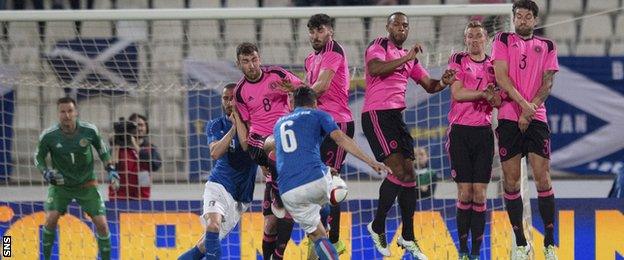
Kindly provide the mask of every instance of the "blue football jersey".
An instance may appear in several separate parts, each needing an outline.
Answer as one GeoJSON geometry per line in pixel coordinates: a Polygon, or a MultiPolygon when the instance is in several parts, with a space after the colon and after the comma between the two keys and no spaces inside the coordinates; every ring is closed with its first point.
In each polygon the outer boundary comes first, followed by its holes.
{"type": "Polygon", "coordinates": [[[277,167],[278,176],[277,181],[280,192],[282,194],[292,189],[316,180],[322,178],[327,167],[321,159],[320,152],[320,146],[327,134],[339,129],[332,117],[327,113],[320,110],[298,107],[291,113],[280,118],[277,122],[273,130],[275,140],[277,167]]]}
{"type": "MultiPolygon", "coordinates": [[[[208,180],[223,185],[236,201],[245,202],[251,202],[253,198],[254,184],[257,170],[257,166],[253,161],[248,153],[244,151],[240,145],[238,138],[235,136],[232,140],[228,152],[215,161],[215,162],[208,180]]],[[[232,126],[232,123],[224,116],[211,120],[206,129],[206,134],[208,138],[208,144],[219,140],[225,136],[232,126]]]]}

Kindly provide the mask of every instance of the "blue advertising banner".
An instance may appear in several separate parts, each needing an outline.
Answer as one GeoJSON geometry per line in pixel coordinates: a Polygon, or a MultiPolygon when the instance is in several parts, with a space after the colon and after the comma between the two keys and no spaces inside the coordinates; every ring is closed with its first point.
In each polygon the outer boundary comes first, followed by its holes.
{"type": "MultiPolygon", "coordinates": [[[[141,202],[107,203],[107,216],[112,236],[113,259],[175,259],[183,252],[193,246],[203,233],[199,218],[202,206],[200,201],[147,201],[141,202]]],[[[559,259],[620,259],[624,254],[624,201],[616,199],[557,199],[557,217],[555,237],[559,259]]],[[[421,247],[431,259],[457,259],[457,235],[455,225],[454,200],[425,200],[420,203],[414,218],[415,233],[421,247]]],[[[12,243],[11,247],[13,259],[39,259],[41,250],[41,226],[45,222],[42,202],[28,202],[14,203],[0,202],[0,234],[11,237],[12,243]]],[[[381,255],[376,252],[366,230],[366,224],[371,221],[376,204],[374,200],[353,200],[343,204],[341,237],[347,245],[347,253],[340,259],[381,259],[381,255]]],[[[55,259],[62,259],[95,258],[97,254],[96,241],[92,234],[94,227],[88,218],[80,212],[76,204],[72,204],[68,214],[61,218],[54,250],[55,259]]],[[[222,242],[223,259],[261,259],[262,224],[261,201],[255,201],[249,212],[244,213],[240,223],[222,242]]],[[[481,253],[482,259],[508,259],[512,233],[501,200],[488,200],[488,223],[481,253]]],[[[285,259],[301,259],[308,254],[303,231],[296,226],[287,249],[285,259]]],[[[395,243],[400,229],[400,217],[396,215],[397,210],[391,210],[387,222],[387,235],[394,259],[402,254],[404,259],[409,259],[395,243]]],[[[532,235],[535,255],[541,255],[543,236],[543,230],[536,200],[533,200],[531,209],[533,222],[532,235]]]]}

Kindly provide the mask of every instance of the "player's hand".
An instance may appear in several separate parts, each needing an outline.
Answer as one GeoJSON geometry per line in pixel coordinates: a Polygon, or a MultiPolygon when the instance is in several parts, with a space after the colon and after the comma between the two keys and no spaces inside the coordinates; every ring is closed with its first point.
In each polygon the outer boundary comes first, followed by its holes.
{"type": "Polygon", "coordinates": [[[392,170],[388,167],[385,164],[374,161],[368,165],[375,170],[379,175],[386,174],[386,175],[392,173],[392,170]]]}
{"type": "Polygon", "coordinates": [[[409,61],[413,60],[417,58],[417,54],[423,52],[422,47],[420,44],[415,44],[409,51],[406,56],[407,60],[408,61],[409,61]]]}
{"type": "Polygon", "coordinates": [[[522,106],[522,114],[526,116],[528,119],[532,119],[537,109],[538,108],[536,104],[527,102],[526,104],[522,106]]]}
{"type": "Polygon", "coordinates": [[[294,91],[296,87],[294,85],[290,80],[286,79],[281,79],[283,80],[274,82],[276,88],[281,90],[287,93],[290,93],[294,91]]]}
{"type": "Polygon", "coordinates": [[[265,178],[268,178],[270,175],[270,173],[267,167],[263,166],[260,166],[262,173],[265,178]]]}
{"type": "Polygon", "coordinates": [[[108,174],[108,179],[112,188],[116,191],[118,190],[120,186],[120,182],[119,180],[120,178],[118,173],[115,168],[112,164],[109,164],[106,168],[106,170],[108,174]]]}
{"type": "Polygon", "coordinates": [[[530,120],[526,117],[522,115],[519,118],[518,122],[518,126],[522,134],[523,133],[527,130],[527,129],[530,123],[530,120]]]}
{"type": "Polygon", "coordinates": [[[496,92],[494,88],[494,84],[493,83],[489,83],[486,88],[483,92],[484,98],[486,100],[491,104],[496,94],[496,92]]]}
{"type": "Polygon", "coordinates": [[[441,82],[446,86],[450,85],[456,80],[455,76],[456,72],[455,70],[447,69],[444,73],[441,78],[441,82]]]}
{"type": "Polygon", "coordinates": [[[58,171],[51,169],[46,169],[43,174],[45,181],[53,185],[63,185],[64,183],[64,179],[62,175],[56,172],[58,171]]]}

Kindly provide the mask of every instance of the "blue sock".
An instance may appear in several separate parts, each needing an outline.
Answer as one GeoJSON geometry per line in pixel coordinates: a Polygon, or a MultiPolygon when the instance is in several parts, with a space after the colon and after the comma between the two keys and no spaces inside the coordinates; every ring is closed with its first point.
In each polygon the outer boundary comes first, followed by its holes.
{"type": "Polygon", "coordinates": [[[315,241],[314,242],[315,246],[315,250],[320,260],[336,260],[338,259],[338,255],[336,250],[332,243],[330,242],[328,238],[324,237],[315,241]]]}
{"type": "Polygon", "coordinates": [[[208,260],[217,260],[221,259],[221,250],[219,238],[219,233],[211,232],[206,232],[205,237],[205,244],[206,250],[205,259],[208,260]]]}
{"type": "Polygon", "coordinates": [[[330,206],[329,204],[325,204],[321,209],[320,212],[321,218],[321,222],[323,225],[323,226],[327,228],[328,226],[328,218],[330,214],[330,206]]]}
{"type": "Polygon", "coordinates": [[[187,251],[183,254],[179,256],[178,260],[199,260],[204,256],[196,245],[194,247],[187,251]]]}

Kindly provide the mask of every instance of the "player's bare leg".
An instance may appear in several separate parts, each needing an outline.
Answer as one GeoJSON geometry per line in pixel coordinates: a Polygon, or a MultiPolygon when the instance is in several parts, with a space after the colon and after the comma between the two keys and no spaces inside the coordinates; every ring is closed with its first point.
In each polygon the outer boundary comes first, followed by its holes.
{"type": "Polygon", "coordinates": [[[96,232],[97,232],[96,236],[100,255],[102,259],[110,259],[111,245],[111,240],[106,217],[103,215],[96,216],[91,216],[92,220],[96,227],[96,232]]]}
{"type": "Polygon", "coordinates": [[[308,236],[314,245],[314,248],[320,260],[338,259],[338,255],[336,250],[333,245],[329,240],[327,236],[327,233],[322,223],[318,223],[316,230],[309,234],[308,236]]]}
{"type": "Polygon", "coordinates": [[[56,230],[59,219],[61,215],[58,211],[47,211],[45,221],[43,232],[43,248],[44,258],[47,260],[51,258],[51,252],[56,235],[56,230]]]}
{"type": "Polygon", "coordinates": [[[527,244],[526,238],[524,233],[522,217],[523,213],[523,202],[521,197],[520,188],[521,166],[521,154],[519,154],[501,163],[504,177],[503,181],[505,192],[504,196],[505,200],[506,208],[509,218],[516,240],[517,250],[516,248],[516,253],[524,255],[528,255],[530,247],[527,244]]]}
{"type": "Polygon", "coordinates": [[[533,175],[538,193],[538,207],[544,226],[545,233],[544,238],[545,255],[547,260],[557,259],[554,247],[554,237],[555,209],[555,203],[550,174],[550,160],[534,153],[529,153],[529,162],[532,169],[533,175]]]}

